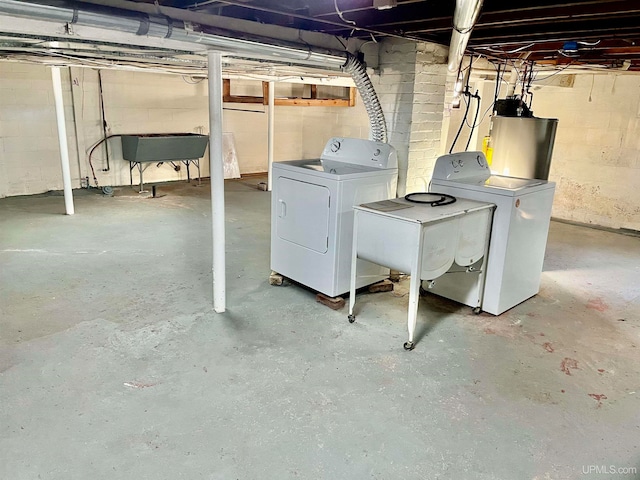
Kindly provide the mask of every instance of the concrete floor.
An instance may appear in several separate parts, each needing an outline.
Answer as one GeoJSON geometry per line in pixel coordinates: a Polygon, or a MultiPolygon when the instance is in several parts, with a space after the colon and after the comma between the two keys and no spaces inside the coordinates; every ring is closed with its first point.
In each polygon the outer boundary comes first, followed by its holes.
{"type": "Polygon", "coordinates": [[[468,308],[430,296],[421,300],[419,322],[420,341],[414,351],[405,353],[407,281],[400,282],[395,292],[359,296],[360,311],[356,324],[346,322],[346,310],[333,311],[315,302],[313,293],[296,286],[269,287],[269,195],[252,187],[259,179],[227,182],[228,313],[213,314],[211,303],[211,238],[208,188],[177,184],[160,186],[158,199],[141,198],[130,189],[119,189],[113,198],[86,191],[76,193],[76,216],[63,216],[63,199],[56,194],[0,199],[0,479],[457,479],[640,479],[640,239],[553,222],[540,294],[499,317],[473,315],[468,308]]]}

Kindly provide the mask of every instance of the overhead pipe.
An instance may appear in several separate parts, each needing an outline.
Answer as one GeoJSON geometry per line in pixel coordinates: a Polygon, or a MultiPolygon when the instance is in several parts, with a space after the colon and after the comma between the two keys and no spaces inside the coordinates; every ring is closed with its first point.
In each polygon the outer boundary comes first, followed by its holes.
{"type": "Polygon", "coordinates": [[[282,62],[338,70],[345,64],[346,52],[321,49],[302,48],[297,45],[281,41],[277,43],[266,43],[256,40],[250,40],[228,37],[221,35],[197,32],[187,29],[183,22],[174,21],[167,17],[121,11],[117,15],[106,12],[70,6],[55,6],[31,3],[14,0],[0,0],[0,13],[6,15],[66,23],[71,30],[75,25],[101,28],[144,36],[199,44],[239,57],[282,62]]]}
{"type": "Polygon", "coordinates": [[[456,0],[456,5],[453,18],[453,28],[449,51],[448,70],[453,73],[459,70],[472,30],[477,20],[482,7],[483,0],[456,0]]]}

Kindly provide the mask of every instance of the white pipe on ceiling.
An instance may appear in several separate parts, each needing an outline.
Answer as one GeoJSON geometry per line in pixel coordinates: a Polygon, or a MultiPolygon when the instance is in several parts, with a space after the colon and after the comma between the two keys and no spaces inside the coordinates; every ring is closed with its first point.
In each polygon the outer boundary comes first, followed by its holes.
{"type": "Polygon", "coordinates": [[[482,6],[483,0],[456,0],[456,5],[453,20],[453,29],[449,51],[448,70],[451,72],[457,72],[460,67],[472,29],[476,22],[482,6]]]}
{"type": "Polygon", "coordinates": [[[68,31],[72,32],[74,25],[98,27],[113,31],[117,31],[161,39],[168,39],[203,45],[224,52],[229,55],[238,57],[287,63],[338,70],[345,64],[348,53],[300,46],[281,41],[272,40],[268,43],[257,40],[249,40],[227,36],[198,32],[184,28],[182,22],[176,22],[166,17],[135,13],[124,13],[114,14],[97,12],[75,7],[55,6],[31,3],[15,0],[0,0],[0,14],[24,18],[31,18],[64,23],[68,31]]]}

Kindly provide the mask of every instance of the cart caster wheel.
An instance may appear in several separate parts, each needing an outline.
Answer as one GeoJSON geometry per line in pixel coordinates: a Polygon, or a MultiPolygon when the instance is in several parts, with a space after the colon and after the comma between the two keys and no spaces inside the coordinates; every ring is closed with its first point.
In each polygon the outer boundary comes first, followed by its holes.
{"type": "Polygon", "coordinates": [[[475,315],[479,315],[482,311],[483,310],[479,307],[475,307],[473,310],[473,312],[475,315]]]}
{"type": "Polygon", "coordinates": [[[403,346],[405,350],[409,351],[414,349],[415,347],[415,343],[413,342],[405,342],[403,346]]]}
{"type": "Polygon", "coordinates": [[[356,319],[355,315],[351,314],[349,316],[348,314],[348,319],[349,323],[354,323],[355,321],[355,317],[356,319]]]}

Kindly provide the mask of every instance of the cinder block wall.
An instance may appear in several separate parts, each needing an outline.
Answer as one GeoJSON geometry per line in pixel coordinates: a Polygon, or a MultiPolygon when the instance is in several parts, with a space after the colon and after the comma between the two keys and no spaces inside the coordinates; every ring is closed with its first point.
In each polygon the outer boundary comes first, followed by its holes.
{"type": "Polygon", "coordinates": [[[399,170],[398,177],[398,196],[404,195],[406,191],[409,151],[414,94],[416,51],[416,43],[394,39],[390,39],[380,43],[379,52],[379,68],[372,79],[385,116],[388,134],[388,142],[397,149],[399,170]]]}
{"type": "MultiPolygon", "coordinates": [[[[62,188],[57,131],[50,71],[49,67],[0,61],[0,197],[38,193],[62,188]]],[[[206,80],[198,82],[180,76],[157,73],[102,70],[104,105],[109,134],[187,132],[208,134],[208,88],[206,80]]],[[[370,124],[359,96],[355,107],[293,107],[277,106],[275,116],[275,161],[317,157],[330,136],[348,136],[367,138],[370,124]]],[[[85,68],[64,68],[62,72],[67,129],[73,187],[80,187],[81,178],[89,177],[93,186],[92,174],[88,161],[88,151],[103,135],[100,114],[97,70],[85,68]]],[[[234,134],[241,173],[265,172],[267,168],[267,114],[225,110],[223,130],[234,134]]],[[[129,164],[122,159],[120,138],[109,139],[110,171],[106,172],[106,156],[104,146],[97,147],[93,155],[93,165],[100,185],[129,185],[129,164]]],[[[144,173],[145,182],[186,179],[185,167],[178,173],[166,164],[158,168],[152,163],[144,173]]],[[[260,81],[234,80],[234,87],[261,95],[260,81]]],[[[275,94],[285,96],[295,93],[301,86],[278,82],[275,94]]],[[[228,108],[251,109],[267,112],[263,105],[224,104],[228,108]]],[[[202,176],[208,176],[208,160],[205,155],[202,165],[202,176]]],[[[138,177],[134,171],[134,184],[138,177]]]]}
{"type": "Polygon", "coordinates": [[[416,72],[414,94],[414,104],[412,114],[412,122],[408,168],[407,193],[418,191],[427,191],[436,159],[441,155],[441,130],[443,126],[443,115],[447,69],[446,65],[447,49],[439,45],[428,43],[418,43],[417,47],[415,68],[416,72]]]}
{"type": "Polygon", "coordinates": [[[379,69],[372,79],[386,117],[389,141],[398,151],[399,172],[398,193],[399,197],[415,191],[423,191],[427,189],[434,163],[440,153],[440,142],[443,113],[446,72],[446,48],[433,44],[390,39],[380,43],[379,56],[379,69]]]}

